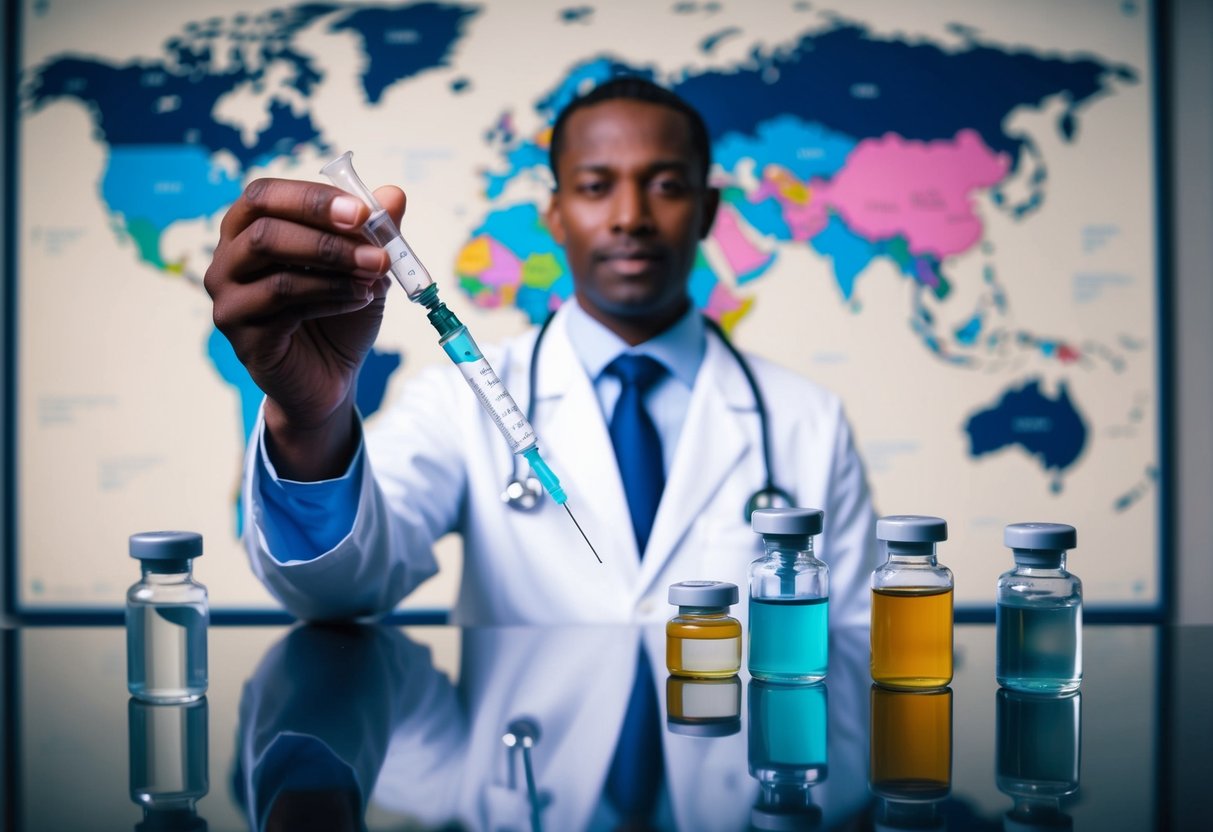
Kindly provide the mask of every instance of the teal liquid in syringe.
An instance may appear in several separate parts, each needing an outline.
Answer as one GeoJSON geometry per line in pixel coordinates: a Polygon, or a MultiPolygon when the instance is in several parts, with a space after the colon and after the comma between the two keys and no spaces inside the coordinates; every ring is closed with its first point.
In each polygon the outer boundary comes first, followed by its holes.
{"type": "Polygon", "coordinates": [[[406,242],[394,222],[354,171],[352,164],[352,152],[348,151],[324,166],[321,170],[337,187],[362,200],[372,211],[362,230],[367,239],[387,250],[391,261],[389,271],[411,300],[427,308],[427,318],[439,333],[441,346],[455,364],[506,441],[512,453],[523,457],[543,487],[557,504],[563,506],[600,563],[601,559],[576,520],[567,504],[567,497],[557,477],[540,455],[535,431],[491,366],[483,356],[467,328],[439,298],[437,285],[406,242]]]}

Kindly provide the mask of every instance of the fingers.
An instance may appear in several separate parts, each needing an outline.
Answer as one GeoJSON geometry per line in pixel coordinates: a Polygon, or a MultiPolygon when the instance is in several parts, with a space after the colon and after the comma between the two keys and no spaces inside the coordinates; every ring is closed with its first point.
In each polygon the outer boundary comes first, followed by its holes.
{"type": "Polygon", "coordinates": [[[351,281],[346,275],[335,273],[302,272],[283,269],[250,283],[229,285],[222,295],[214,297],[213,317],[217,328],[225,332],[278,320],[296,321],[356,311],[385,296],[387,279],[379,278],[369,281],[351,281]]]}
{"type": "Polygon", "coordinates": [[[389,258],[383,249],[344,235],[327,232],[301,223],[278,217],[259,216],[228,244],[225,257],[241,266],[233,271],[232,278],[241,282],[259,278],[262,270],[287,264],[294,269],[305,268],[348,273],[363,272],[377,277],[385,272],[389,264],[389,258]]]}
{"type": "Polygon", "coordinates": [[[238,200],[230,207],[221,225],[221,236],[234,237],[259,217],[275,217],[320,229],[346,233],[358,230],[371,212],[363,202],[333,186],[314,182],[265,178],[260,178],[249,183],[238,200]]]}

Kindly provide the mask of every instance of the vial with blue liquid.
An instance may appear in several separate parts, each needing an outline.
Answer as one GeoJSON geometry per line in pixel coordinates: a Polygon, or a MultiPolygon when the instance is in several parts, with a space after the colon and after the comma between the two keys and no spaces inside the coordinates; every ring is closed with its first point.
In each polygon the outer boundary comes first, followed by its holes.
{"type": "Polygon", "coordinates": [[[749,637],[748,669],[752,677],[765,681],[791,683],[819,681],[826,676],[828,660],[828,620],[829,570],[827,565],[813,555],[813,537],[822,531],[824,514],[821,510],[804,508],[780,508],[755,511],[751,517],[752,530],[763,536],[765,554],[752,563],[750,570],[749,637]]]}
{"type": "Polygon", "coordinates": [[[192,560],[202,555],[202,537],[197,532],[157,531],[131,535],[129,542],[130,556],[140,561],[143,577],[128,590],[126,604],[128,688],[133,697],[149,703],[182,703],[198,699],[205,693],[208,683],[207,656],[208,600],[206,587],[193,580],[192,560]]]}
{"type": "Polygon", "coordinates": [[[1066,552],[1076,547],[1076,531],[1073,526],[1051,523],[1018,523],[1005,527],[1004,543],[1012,549],[1016,567],[1000,576],[997,586],[996,624],[996,680],[1005,688],[1033,693],[1062,693],[1078,690],[1082,677],[1082,585],[1080,579],[1066,570],[1066,552]]]}

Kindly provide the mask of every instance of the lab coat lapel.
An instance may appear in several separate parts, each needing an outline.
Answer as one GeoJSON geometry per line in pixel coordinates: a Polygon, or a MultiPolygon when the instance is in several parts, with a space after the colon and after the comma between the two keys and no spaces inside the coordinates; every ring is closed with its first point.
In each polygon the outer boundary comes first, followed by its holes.
{"type": "Polygon", "coordinates": [[[709,337],[703,362],[697,376],[687,414],[641,567],[637,597],[642,596],[663,568],[707,503],[750,445],[747,427],[736,411],[739,407],[752,410],[744,377],[717,337],[709,337]]]}
{"type": "Polygon", "coordinates": [[[631,528],[626,497],[608,430],[591,381],[575,356],[564,325],[564,314],[557,313],[539,353],[538,394],[541,424],[536,427],[544,455],[551,454],[552,465],[569,495],[570,507],[604,563],[612,573],[622,576],[625,587],[634,585],[639,569],[639,557],[631,528]]]}

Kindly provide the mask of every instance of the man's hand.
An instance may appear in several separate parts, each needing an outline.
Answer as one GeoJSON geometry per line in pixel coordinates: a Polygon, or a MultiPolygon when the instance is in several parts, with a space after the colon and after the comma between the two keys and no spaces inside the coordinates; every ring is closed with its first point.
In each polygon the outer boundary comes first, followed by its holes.
{"type": "MultiPolygon", "coordinates": [[[[370,212],[360,200],[326,184],[263,178],[251,182],[223,218],[219,242],[203,282],[212,299],[215,326],[229,339],[238,357],[267,398],[265,414],[271,449],[281,477],[311,481],[340,475],[357,445],[353,405],[358,371],[378,334],[390,279],[383,276],[390,262],[384,250],[366,243],[359,230],[370,212]]],[[[406,199],[398,188],[381,188],[375,196],[398,223],[403,213],[406,199]]]]}

